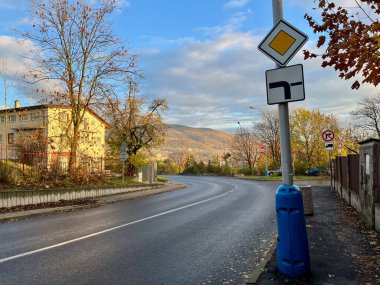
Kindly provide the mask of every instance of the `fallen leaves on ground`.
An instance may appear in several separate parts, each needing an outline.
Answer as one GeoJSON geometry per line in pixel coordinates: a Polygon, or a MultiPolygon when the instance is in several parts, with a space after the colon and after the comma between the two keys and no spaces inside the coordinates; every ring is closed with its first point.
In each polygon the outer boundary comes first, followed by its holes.
{"type": "Polygon", "coordinates": [[[347,231],[337,232],[338,238],[345,244],[350,245],[350,255],[353,259],[353,262],[359,266],[364,284],[377,284],[380,280],[379,276],[380,274],[379,267],[380,269],[380,247],[378,246],[380,243],[380,234],[375,231],[362,221],[358,212],[351,206],[342,201],[340,205],[341,209],[340,214],[337,218],[340,224],[349,231],[350,235],[347,231]]]}
{"type": "Polygon", "coordinates": [[[20,211],[25,211],[29,210],[40,209],[58,207],[72,206],[79,205],[95,205],[97,201],[98,200],[90,199],[86,199],[66,200],[62,199],[56,202],[50,202],[34,204],[25,205],[21,206],[5,207],[0,208],[0,213],[8,213],[20,211]]]}

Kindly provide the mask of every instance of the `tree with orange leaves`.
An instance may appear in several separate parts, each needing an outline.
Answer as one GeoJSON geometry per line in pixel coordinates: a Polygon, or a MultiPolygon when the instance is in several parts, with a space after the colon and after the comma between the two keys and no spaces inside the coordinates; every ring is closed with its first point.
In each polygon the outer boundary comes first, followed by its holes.
{"type": "Polygon", "coordinates": [[[319,55],[304,49],[304,55],[305,59],[318,57],[322,57],[322,67],[330,66],[339,72],[339,77],[343,79],[350,79],[354,77],[355,81],[352,85],[352,89],[359,89],[360,83],[368,83],[377,86],[380,82],[380,75],[379,71],[380,61],[380,24],[379,20],[380,8],[380,2],[377,0],[354,0],[354,6],[350,7],[345,7],[337,6],[334,1],[322,0],[318,0],[318,7],[321,11],[321,23],[310,15],[306,14],[305,18],[313,29],[314,33],[319,34],[319,38],[316,46],[324,51],[319,55]]]}

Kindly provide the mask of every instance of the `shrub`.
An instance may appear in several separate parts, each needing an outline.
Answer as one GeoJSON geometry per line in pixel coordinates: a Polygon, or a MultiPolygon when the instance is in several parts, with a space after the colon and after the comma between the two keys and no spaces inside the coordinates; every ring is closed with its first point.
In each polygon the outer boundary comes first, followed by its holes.
{"type": "Polygon", "coordinates": [[[170,179],[165,177],[159,176],[157,176],[156,180],[159,182],[167,183],[171,180],[170,179]]]}

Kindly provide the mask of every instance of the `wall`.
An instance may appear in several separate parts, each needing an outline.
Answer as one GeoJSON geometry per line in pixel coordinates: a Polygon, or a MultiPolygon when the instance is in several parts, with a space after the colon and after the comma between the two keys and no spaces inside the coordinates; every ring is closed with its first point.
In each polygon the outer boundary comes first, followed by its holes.
{"type": "Polygon", "coordinates": [[[87,198],[91,198],[110,195],[117,194],[132,192],[150,189],[158,187],[158,185],[153,185],[149,186],[139,186],[133,187],[113,188],[95,189],[65,190],[67,189],[59,190],[40,190],[10,191],[0,191],[0,207],[10,207],[22,205],[34,204],[50,202],[56,202],[62,199],[65,200],[71,200],[87,198]]]}
{"type": "MultiPolygon", "coordinates": [[[[95,168],[99,171],[99,162],[95,163],[96,167],[91,165],[92,160],[86,160],[86,157],[97,158],[99,159],[105,155],[105,124],[95,115],[92,112],[86,111],[84,115],[83,121],[80,127],[80,135],[78,149],[79,162],[88,164],[88,168],[95,168]]],[[[52,139],[52,143],[50,147],[49,153],[52,153],[53,160],[57,159],[62,160],[62,159],[68,161],[69,153],[68,141],[66,134],[72,135],[72,130],[69,129],[69,125],[71,113],[69,108],[49,107],[49,118],[48,137],[52,139]]]]}
{"type": "Polygon", "coordinates": [[[380,203],[376,203],[375,206],[375,228],[379,233],[380,231],[380,203]]]}
{"type": "Polygon", "coordinates": [[[352,154],[345,157],[341,156],[337,156],[333,161],[333,173],[332,173],[334,181],[333,182],[333,186],[335,190],[346,202],[354,207],[359,211],[361,210],[359,200],[359,155],[352,155],[352,154]]]}
{"type": "Polygon", "coordinates": [[[14,142],[16,142],[20,137],[24,135],[28,135],[38,129],[46,131],[46,124],[47,110],[43,107],[36,106],[32,107],[17,108],[7,109],[7,115],[4,109],[0,111],[0,159],[6,159],[6,155],[9,158],[14,158],[12,153],[13,145],[11,144],[7,144],[8,136],[9,132],[14,134],[14,142]],[[9,116],[14,116],[15,121],[9,121],[9,116]],[[5,151],[7,147],[8,151],[5,151]]]}
{"type": "Polygon", "coordinates": [[[346,157],[337,156],[334,161],[333,176],[334,181],[333,186],[334,190],[348,203],[354,207],[359,213],[363,221],[378,231],[380,231],[380,164],[380,140],[376,139],[369,139],[360,143],[360,155],[350,155],[346,157]]]}
{"type": "MultiPolygon", "coordinates": [[[[14,145],[7,145],[7,141],[8,133],[14,133],[14,142],[24,135],[29,135],[37,130],[43,130],[45,134],[51,141],[49,145],[47,161],[48,165],[57,160],[67,165],[69,155],[69,151],[67,135],[70,119],[71,112],[69,107],[53,105],[38,105],[34,106],[8,109],[6,115],[4,110],[0,110],[0,159],[11,158],[17,159],[14,150],[14,145]],[[11,122],[6,120],[10,116],[16,119],[11,122]]],[[[80,138],[78,152],[84,157],[98,158],[98,160],[105,155],[105,129],[109,125],[91,110],[86,110],[83,122],[80,129],[80,138]]],[[[99,161],[95,161],[95,166],[91,165],[92,160],[88,160],[84,161],[89,168],[96,168],[99,172],[99,161]]]]}
{"type": "Polygon", "coordinates": [[[377,185],[379,181],[377,173],[380,163],[378,155],[380,148],[380,141],[375,139],[370,139],[360,143],[360,178],[359,199],[361,207],[360,213],[363,220],[372,227],[376,226],[375,225],[375,203],[377,203],[375,195],[377,189],[377,185]]]}

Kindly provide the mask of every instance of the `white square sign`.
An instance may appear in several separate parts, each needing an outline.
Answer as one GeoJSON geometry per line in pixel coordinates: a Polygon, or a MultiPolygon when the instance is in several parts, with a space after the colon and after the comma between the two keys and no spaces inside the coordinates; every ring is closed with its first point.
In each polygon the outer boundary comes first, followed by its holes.
{"type": "Polygon", "coordinates": [[[289,66],[287,67],[269,70],[266,71],[267,100],[268,105],[283,103],[287,102],[300,101],[305,99],[304,79],[303,72],[303,67],[301,63],[297,65],[289,66]]]}

